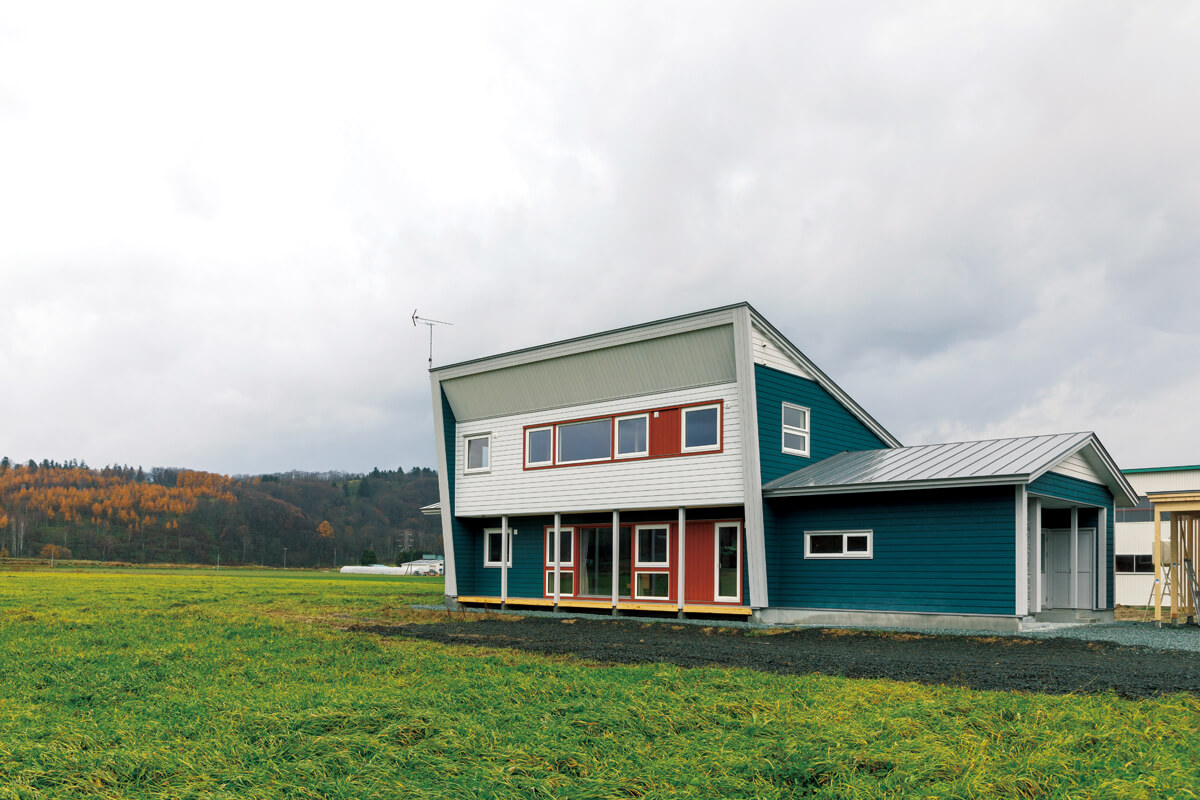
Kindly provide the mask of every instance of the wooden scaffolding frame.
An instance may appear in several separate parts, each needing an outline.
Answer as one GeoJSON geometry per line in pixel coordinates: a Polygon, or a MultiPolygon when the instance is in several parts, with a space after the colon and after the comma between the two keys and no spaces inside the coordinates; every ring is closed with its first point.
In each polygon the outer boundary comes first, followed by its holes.
{"type": "Polygon", "coordinates": [[[1149,493],[1154,512],[1154,580],[1153,597],[1156,622],[1162,622],[1164,593],[1170,595],[1169,619],[1177,623],[1187,622],[1200,623],[1200,586],[1197,582],[1197,573],[1200,566],[1200,491],[1149,493]],[[1162,514],[1167,512],[1171,515],[1169,541],[1164,541],[1162,534],[1162,514]]]}

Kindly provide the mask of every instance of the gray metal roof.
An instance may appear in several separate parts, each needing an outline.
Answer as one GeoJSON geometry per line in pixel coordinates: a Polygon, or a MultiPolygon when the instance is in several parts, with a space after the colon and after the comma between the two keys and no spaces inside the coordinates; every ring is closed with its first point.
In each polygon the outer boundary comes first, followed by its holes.
{"type": "Polygon", "coordinates": [[[1072,433],[849,452],[844,452],[767,483],[763,488],[764,497],[778,496],[1015,483],[1030,482],[1082,448],[1092,445],[1097,460],[1108,474],[1109,487],[1116,496],[1133,493],[1093,433],[1072,433]]]}

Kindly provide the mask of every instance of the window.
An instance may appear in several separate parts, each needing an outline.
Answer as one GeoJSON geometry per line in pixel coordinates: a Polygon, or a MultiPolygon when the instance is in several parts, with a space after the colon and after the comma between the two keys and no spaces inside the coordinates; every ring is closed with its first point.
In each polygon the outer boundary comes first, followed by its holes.
{"type": "Polygon", "coordinates": [[[648,455],[648,414],[642,414],[634,416],[616,418],[616,437],[617,441],[616,452],[616,458],[626,458],[648,455]]]}
{"type": "Polygon", "coordinates": [[[809,441],[809,428],[810,416],[809,409],[799,406],[784,402],[782,406],[782,452],[789,454],[806,457],[810,456],[809,441]]]}
{"type": "Polygon", "coordinates": [[[544,466],[552,463],[552,447],[553,429],[549,427],[526,430],[525,442],[526,466],[544,466]]]}
{"type": "MultiPolygon", "coordinates": [[[[484,530],[484,567],[501,567],[503,539],[502,541],[502,531],[499,527],[484,530]]],[[[512,531],[510,527],[508,538],[508,552],[507,567],[512,568],[512,531]]]]}
{"type": "Polygon", "coordinates": [[[684,452],[703,450],[718,449],[720,445],[720,411],[718,405],[683,408],[682,436],[684,452]]]}
{"type": "Polygon", "coordinates": [[[1153,556],[1146,553],[1146,555],[1115,555],[1115,571],[1119,573],[1153,573],[1154,569],[1153,556]]]}
{"type": "Polygon", "coordinates": [[[666,567],[670,563],[668,526],[637,526],[636,567],[666,567]]]}
{"type": "Polygon", "coordinates": [[[557,426],[558,438],[558,463],[568,463],[603,460],[609,460],[612,455],[611,442],[612,426],[611,417],[594,420],[565,424],[557,426]]]}
{"type": "Polygon", "coordinates": [[[805,558],[873,558],[873,530],[851,530],[849,531],[805,531],[805,558]]]}
{"type": "Polygon", "coordinates": [[[716,528],[715,543],[716,581],[715,599],[721,601],[740,601],[741,547],[740,525],[736,523],[717,523],[716,528]]]}
{"type": "MultiPolygon", "coordinates": [[[[567,571],[560,571],[559,576],[559,592],[560,596],[569,596],[574,595],[574,576],[573,572],[567,571]]],[[[549,570],[546,574],[546,595],[552,597],[554,594],[554,572],[549,570]]]]}
{"type": "MultiPolygon", "coordinates": [[[[570,567],[574,565],[573,550],[574,528],[562,527],[560,531],[560,567],[570,567]]],[[[554,527],[549,527],[546,532],[546,566],[554,567],[554,527]]]]}
{"type": "Polygon", "coordinates": [[[490,445],[491,433],[482,435],[470,436],[465,438],[465,472],[487,472],[490,467],[490,445]]]}
{"type": "Polygon", "coordinates": [[[648,572],[637,573],[635,598],[640,599],[668,599],[670,595],[670,573],[648,572]]]}

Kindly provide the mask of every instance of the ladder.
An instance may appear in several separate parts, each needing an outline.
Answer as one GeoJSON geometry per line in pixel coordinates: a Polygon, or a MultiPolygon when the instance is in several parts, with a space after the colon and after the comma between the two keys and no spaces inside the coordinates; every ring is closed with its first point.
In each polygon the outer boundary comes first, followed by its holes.
{"type": "MultiPolygon", "coordinates": [[[[1181,560],[1183,568],[1183,579],[1191,590],[1191,605],[1194,613],[1193,620],[1194,624],[1200,624],[1200,586],[1190,558],[1185,558],[1181,560]]],[[[1170,597],[1174,600],[1174,591],[1171,578],[1174,571],[1173,564],[1163,564],[1162,597],[1170,597]]],[[[1155,588],[1158,583],[1156,579],[1150,590],[1143,621],[1149,620],[1150,608],[1154,605],[1155,595],[1155,588]]]]}

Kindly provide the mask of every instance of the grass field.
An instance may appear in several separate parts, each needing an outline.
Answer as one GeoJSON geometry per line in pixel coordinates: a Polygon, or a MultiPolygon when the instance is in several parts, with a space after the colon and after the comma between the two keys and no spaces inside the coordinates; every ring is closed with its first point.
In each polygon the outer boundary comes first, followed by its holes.
{"type": "Polygon", "coordinates": [[[1110,696],[1039,696],[824,677],[781,677],[742,670],[686,669],[663,665],[605,667],[573,660],[379,638],[338,629],[349,621],[421,622],[438,616],[409,606],[440,600],[441,580],[269,571],[54,571],[0,572],[0,799],[64,797],[135,798],[522,798],[739,797],[890,798],[1183,798],[1200,794],[1200,700],[1188,695],[1135,703],[1110,696]]]}

